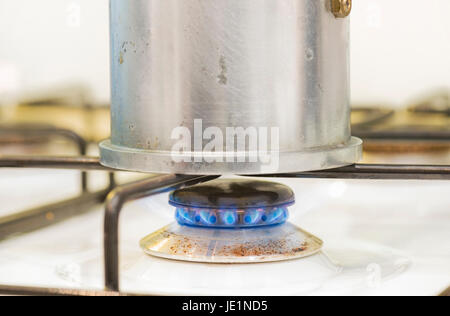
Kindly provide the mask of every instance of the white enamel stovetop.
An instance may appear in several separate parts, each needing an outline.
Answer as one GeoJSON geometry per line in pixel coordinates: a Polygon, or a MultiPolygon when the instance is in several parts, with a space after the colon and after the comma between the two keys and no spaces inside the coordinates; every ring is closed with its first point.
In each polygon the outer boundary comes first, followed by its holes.
{"type": "MultiPolygon", "coordinates": [[[[149,257],[143,254],[137,243],[142,237],[172,221],[172,208],[167,205],[167,194],[131,203],[126,206],[121,217],[121,288],[124,292],[156,294],[199,295],[291,295],[299,294],[396,295],[437,295],[450,285],[450,182],[438,181],[388,181],[280,180],[295,189],[297,204],[292,210],[291,221],[322,238],[325,243],[325,252],[309,258],[285,262],[242,265],[213,265],[177,262],[149,257]]],[[[33,233],[0,242],[0,284],[45,287],[103,289],[102,206],[90,213],[33,233]]],[[[77,174],[72,172],[29,170],[0,170],[0,216],[56,198],[71,196],[77,192],[77,174]]]]}

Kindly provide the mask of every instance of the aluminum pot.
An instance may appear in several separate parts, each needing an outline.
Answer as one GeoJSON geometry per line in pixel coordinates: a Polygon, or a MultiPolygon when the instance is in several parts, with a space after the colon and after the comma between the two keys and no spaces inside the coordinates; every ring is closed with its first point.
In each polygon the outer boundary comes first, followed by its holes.
{"type": "Polygon", "coordinates": [[[349,18],[333,15],[332,0],[110,0],[111,35],[112,137],[100,144],[102,164],[113,168],[145,172],[194,174],[253,174],[308,171],[331,168],[352,164],[360,160],[362,141],[351,136],[349,94],[349,18]]]}

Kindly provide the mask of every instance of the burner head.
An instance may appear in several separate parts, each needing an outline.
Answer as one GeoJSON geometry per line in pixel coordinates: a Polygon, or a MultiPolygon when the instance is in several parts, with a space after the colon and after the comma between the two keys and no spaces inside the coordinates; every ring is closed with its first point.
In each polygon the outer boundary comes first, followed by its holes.
{"type": "Polygon", "coordinates": [[[183,225],[205,227],[244,228],[282,224],[287,220],[289,214],[287,207],[295,203],[295,197],[293,191],[288,187],[279,183],[250,180],[225,180],[221,179],[175,191],[170,195],[169,203],[177,208],[175,216],[179,224],[183,225]]]}
{"type": "Polygon", "coordinates": [[[294,192],[287,186],[279,183],[265,181],[249,180],[243,180],[219,179],[175,191],[170,195],[169,202],[172,206],[179,207],[214,209],[224,210],[231,209],[248,209],[263,208],[286,207],[294,204],[295,200],[294,192]]]}

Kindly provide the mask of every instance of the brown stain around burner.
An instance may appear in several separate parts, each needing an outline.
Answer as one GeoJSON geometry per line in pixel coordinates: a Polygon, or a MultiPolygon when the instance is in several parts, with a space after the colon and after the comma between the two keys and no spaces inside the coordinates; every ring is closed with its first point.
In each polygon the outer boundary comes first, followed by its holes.
{"type": "Polygon", "coordinates": [[[303,243],[301,247],[291,248],[287,245],[286,241],[281,240],[279,241],[267,241],[261,244],[255,245],[248,243],[244,243],[240,245],[234,246],[226,246],[221,249],[216,255],[225,256],[229,256],[244,257],[251,256],[258,257],[270,255],[284,255],[288,256],[297,254],[306,251],[308,247],[307,243],[303,243]]]}

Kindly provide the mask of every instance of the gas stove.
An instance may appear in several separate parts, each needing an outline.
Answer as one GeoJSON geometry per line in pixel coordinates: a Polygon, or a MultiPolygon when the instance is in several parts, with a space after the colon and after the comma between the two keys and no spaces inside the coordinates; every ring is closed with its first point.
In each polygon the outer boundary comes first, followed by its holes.
{"type": "Polygon", "coordinates": [[[221,2],[207,0],[190,3],[159,0],[140,2],[111,0],[111,107],[93,105],[83,91],[25,98],[19,105],[0,112],[4,119],[0,124],[0,192],[5,192],[0,217],[0,294],[99,295],[325,295],[439,295],[450,285],[449,223],[450,136],[446,93],[419,101],[398,112],[382,105],[349,107],[349,17],[353,2],[346,0],[289,0],[273,3],[248,0],[221,2]],[[111,138],[106,130],[110,122],[111,138]]]}
{"type": "MultiPolygon", "coordinates": [[[[2,166],[28,168],[24,170],[5,169],[3,180],[24,177],[25,182],[16,180],[31,201],[46,202],[41,193],[51,188],[55,199],[75,194],[80,177],[71,169],[88,170],[91,190],[63,203],[55,203],[1,218],[1,265],[2,293],[17,294],[39,294],[112,295],[133,293],[171,295],[277,295],[336,294],[359,295],[389,294],[436,295],[448,285],[448,257],[446,244],[433,241],[448,239],[447,185],[448,169],[442,166],[392,165],[360,165],[319,172],[279,175],[275,184],[272,177],[227,177],[219,180],[216,176],[155,175],[140,181],[104,189],[93,183],[101,174],[93,170],[112,171],[99,165],[98,158],[33,157],[1,156],[2,166]],[[273,249],[273,231],[278,238],[292,232],[299,235],[292,246],[273,249]],[[284,191],[286,195],[275,198],[269,194],[267,199],[252,199],[244,189],[255,186],[268,193],[284,191]],[[320,252],[305,253],[304,240],[309,238],[320,252]],[[271,226],[263,225],[263,215],[280,221],[271,226]],[[47,188],[35,189],[44,178],[54,180],[47,188]],[[104,213],[100,203],[110,190],[104,213]],[[282,212],[270,208],[260,209],[263,205],[281,206],[282,212]],[[225,253],[218,245],[227,239],[225,253]],[[312,254],[299,259],[293,259],[298,254],[312,254]],[[296,227],[309,231],[321,238],[315,237],[296,227]],[[62,169],[57,172],[39,168],[62,169]],[[281,198],[282,204],[272,204],[281,198]],[[268,253],[269,259],[260,258],[268,253]],[[218,205],[232,207],[223,209],[218,205]],[[192,240],[198,244],[193,248],[192,240]],[[268,261],[260,264],[251,262],[268,261]]],[[[6,193],[14,182],[5,181],[2,190],[6,193]]],[[[20,199],[11,200],[10,208],[19,206],[20,199]]]]}

